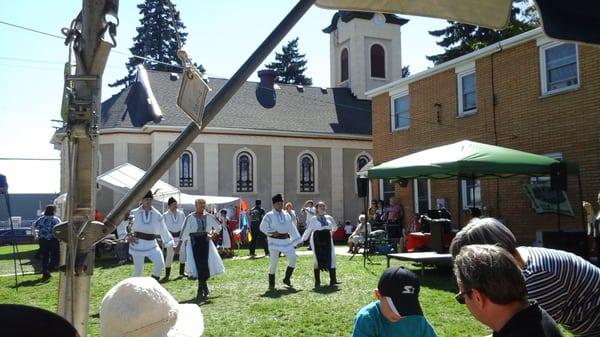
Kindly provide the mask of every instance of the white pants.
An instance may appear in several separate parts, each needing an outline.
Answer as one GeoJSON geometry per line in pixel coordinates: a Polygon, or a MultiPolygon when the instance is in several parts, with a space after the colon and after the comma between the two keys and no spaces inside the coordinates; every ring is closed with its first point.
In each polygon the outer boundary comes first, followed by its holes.
{"type": "MultiPolygon", "coordinates": [[[[171,267],[175,254],[173,247],[169,246],[170,247],[166,247],[166,249],[165,266],[168,268],[172,268],[171,267]]],[[[186,261],[186,252],[185,245],[182,245],[182,247],[180,247],[179,254],[179,262],[181,263],[185,263],[186,261]]]]}
{"type": "MultiPolygon", "coordinates": [[[[269,274],[274,274],[276,273],[279,256],[280,251],[278,251],[269,247],[270,251],[270,259],[269,274]]],[[[297,255],[294,249],[284,252],[288,258],[288,266],[295,269],[295,265],[297,260],[297,255]]]]}
{"type": "Polygon", "coordinates": [[[138,277],[143,275],[144,264],[144,260],[146,256],[153,262],[154,266],[152,276],[160,277],[163,268],[165,264],[162,252],[157,245],[155,248],[149,251],[145,254],[141,254],[137,252],[132,254],[134,265],[134,272],[133,276],[138,277]]]}

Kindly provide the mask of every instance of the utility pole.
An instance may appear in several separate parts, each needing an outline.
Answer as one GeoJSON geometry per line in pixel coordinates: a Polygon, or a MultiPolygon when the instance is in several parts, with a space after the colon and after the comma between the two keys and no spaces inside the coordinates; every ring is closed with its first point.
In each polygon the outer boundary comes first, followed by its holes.
{"type": "Polygon", "coordinates": [[[110,50],[114,45],[114,36],[116,32],[116,24],[109,21],[110,15],[116,16],[118,9],[118,0],[82,0],[82,10],[66,33],[67,39],[66,44],[72,44],[74,55],[76,59],[76,70],[73,76],[70,70],[65,74],[65,83],[70,92],[67,105],[68,111],[66,118],[66,151],[66,159],[62,163],[68,167],[66,185],[61,188],[68,193],[66,211],[67,220],[54,228],[55,235],[61,240],[61,269],[60,273],[58,313],[72,323],[82,337],[87,336],[87,325],[89,310],[91,278],[94,266],[94,244],[104,236],[102,223],[94,221],[96,201],[96,179],[98,160],[98,126],[101,109],[101,95],[102,75],[110,50]],[[107,31],[113,40],[112,44],[101,38],[107,31]]]}

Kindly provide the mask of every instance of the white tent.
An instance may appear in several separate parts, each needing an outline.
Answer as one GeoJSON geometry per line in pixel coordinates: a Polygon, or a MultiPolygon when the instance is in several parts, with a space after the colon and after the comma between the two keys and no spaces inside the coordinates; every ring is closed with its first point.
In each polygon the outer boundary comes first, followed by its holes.
{"type": "MultiPolygon", "coordinates": [[[[135,185],[144,175],[145,171],[129,163],[125,163],[98,176],[97,180],[99,184],[120,192],[125,193],[132,189],[135,185]]],[[[166,202],[170,197],[174,197],[181,204],[194,204],[195,199],[205,199],[207,204],[224,204],[236,201],[239,197],[206,196],[208,195],[192,195],[181,192],[178,188],[160,180],[158,180],[150,190],[153,192],[155,201],[166,202]]]]}

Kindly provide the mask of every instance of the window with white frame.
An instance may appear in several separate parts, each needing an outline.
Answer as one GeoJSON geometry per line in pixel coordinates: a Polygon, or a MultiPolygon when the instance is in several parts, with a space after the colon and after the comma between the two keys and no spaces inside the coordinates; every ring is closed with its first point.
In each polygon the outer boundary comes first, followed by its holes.
{"type": "Polygon", "coordinates": [[[462,116],[472,114],[476,112],[477,106],[476,81],[476,74],[474,69],[470,71],[457,74],[458,88],[458,116],[462,116]]]}
{"type": "Polygon", "coordinates": [[[254,192],[254,169],[253,162],[254,158],[248,151],[242,151],[238,153],[236,160],[236,192],[254,192]]]}
{"type": "Polygon", "coordinates": [[[193,187],[193,154],[189,151],[184,151],[182,155],[180,156],[179,161],[179,187],[193,187]]]}
{"type": "Polygon", "coordinates": [[[349,67],[348,50],[347,48],[343,48],[341,52],[340,59],[340,76],[341,74],[340,82],[344,82],[348,80],[349,76],[349,67]]]}
{"type": "Polygon", "coordinates": [[[430,181],[430,179],[420,178],[418,179],[414,179],[414,192],[415,212],[421,214],[425,214],[431,207],[430,181]]]}
{"type": "Polygon", "coordinates": [[[315,160],[312,154],[308,153],[305,153],[300,156],[299,161],[300,166],[299,169],[299,192],[315,192],[315,160]]]}
{"type": "Polygon", "coordinates": [[[551,43],[540,46],[540,64],[542,87],[542,94],[549,94],[566,90],[577,88],[579,84],[578,53],[577,45],[572,43],[551,43]]]}
{"type": "Polygon", "coordinates": [[[396,131],[410,128],[409,94],[407,93],[392,98],[391,127],[392,131],[396,131]]]}
{"type": "Polygon", "coordinates": [[[462,204],[464,210],[470,207],[475,207],[482,208],[481,191],[481,183],[479,179],[462,179],[461,182],[462,204]]]}
{"type": "Polygon", "coordinates": [[[381,195],[381,200],[383,201],[384,205],[389,205],[389,200],[393,197],[395,196],[395,185],[394,180],[386,179],[382,179],[381,181],[380,179],[381,195]]]}
{"type": "Polygon", "coordinates": [[[373,44],[370,49],[370,73],[372,78],[386,78],[385,63],[385,49],[379,44],[373,44]]]}

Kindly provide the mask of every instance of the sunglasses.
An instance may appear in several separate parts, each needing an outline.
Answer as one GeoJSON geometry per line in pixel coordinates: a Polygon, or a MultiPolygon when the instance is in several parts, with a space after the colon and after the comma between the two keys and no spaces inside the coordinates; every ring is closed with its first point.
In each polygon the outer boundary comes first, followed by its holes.
{"type": "Polygon", "coordinates": [[[460,292],[454,296],[457,302],[463,305],[465,304],[465,299],[466,295],[470,294],[471,292],[471,290],[469,290],[465,292],[460,292]]]}

